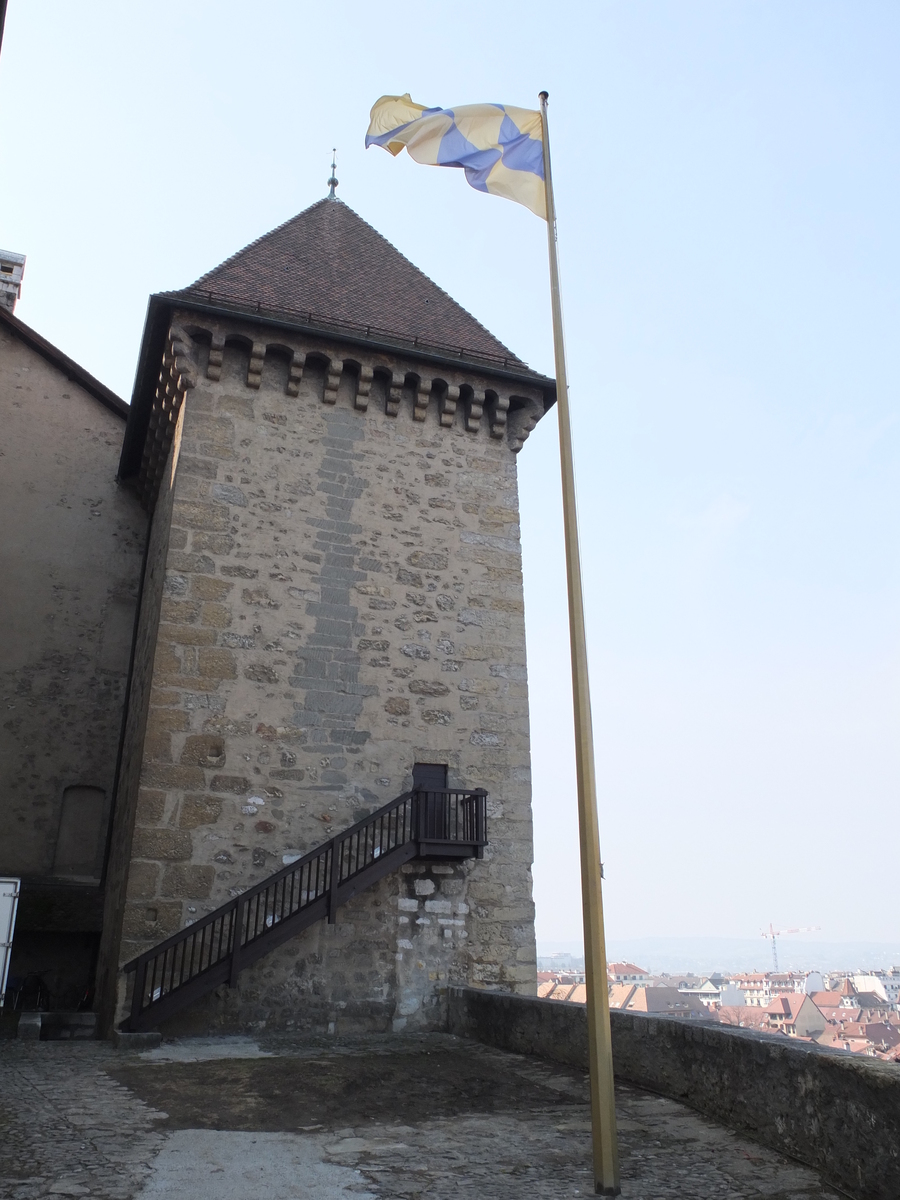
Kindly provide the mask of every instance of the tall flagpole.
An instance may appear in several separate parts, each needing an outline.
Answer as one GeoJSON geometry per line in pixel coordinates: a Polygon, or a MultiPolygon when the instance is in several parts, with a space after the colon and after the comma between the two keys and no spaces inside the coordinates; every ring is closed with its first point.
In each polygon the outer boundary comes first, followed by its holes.
{"type": "Polygon", "coordinates": [[[602,905],[601,872],[593,743],[571,429],[557,253],[556,219],[552,185],[547,107],[548,92],[539,93],[543,128],[543,155],[548,233],[550,276],[567,573],[580,844],[594,1172],[596,1194],[617,1196],[620,1190],[605,942],[602,905]]]}

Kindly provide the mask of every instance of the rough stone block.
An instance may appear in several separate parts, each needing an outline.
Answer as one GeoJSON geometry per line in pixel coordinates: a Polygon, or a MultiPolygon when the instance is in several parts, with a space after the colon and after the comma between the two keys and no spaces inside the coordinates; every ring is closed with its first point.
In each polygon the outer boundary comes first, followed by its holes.
{"type": "Polygon", "coordinates": [[[216,478],[218,470],[217,464],[201,458],[187,455],[182,451],[179,460],[179,474],[194,476],[211,480],[216,478]]]}
{"type": "MultiPolygon", "coordinates": [[[[197,553],[170,552],[168,558],[168,564],[171,569],[188,575],[193,574],[215,574],[215,563],[208,555],[197,553]]],[[[195,536],[194,541],[196,547],[197,538],[195,536]]]]}
{"type": "Polygon", "coordinates": [[[250,790],[251,784],[247,778],[235,776],[215,775],[212,780],[210,786],[211,791],[217,793],[240,795],[244,795],[250,790]]]}
{"type": "Polygon", "coordinates": [[[230,650],[218,648],[201,648],[198,657],[198,667],[200,676],[215,679],[234,679],[237,675],[236,662],[233,654],[230,650]]]}
{"type": "Polygon", "coordinates": [[[219,820],[222,809],[222,804],[220,800],[214,797],[206,795],[187,795],[182,802],[179,817],[179,826],[184,829],[192,829],[205,824],[212,824],[219,820]]]}
{"type": "Polygon", "coordinates": [[[422,696],[435,697],[444,696],[448,694],[450,690],[449,687],[439,681],[427,680],[413,680],[409,685],[409,690],[414,694],[422,696]]]}
{"type": "Polygon", "coordinates": [[[228,628],[232,623],[232,612],[227,606],[217,603],[205,603],[201,615],[201,623],[212,630],[228,628]]]}
{"type": "Polygon", "coordinates": [[[193,533],[192,546],[195,551],[221,555],[229,554],[234,547],[234,538],[231,534],[203,532],[199,531],[193,533]]]}
{"type": "Polygon", "coordinates": [[[180,830],[139,828],[134,833],[132,852],[133,858],[156,860],[186,860],[192,857],[192,841],[189,833],[180,830]]]}
{"type": "Polygon", "coordinates": [[[136,819],[138,824],[147,825],[157,824],[162,820],[165,810],[166,792],[144,787],[139,788],[136,809],[136,819]]]}
{"type": "Polygon", "coordinates": [[[175,789],[195,791],[204,789],[205,776],[203,771],[197,767],[159,763],[145,763],[141,776],[142,785],[164,789],[175,789]]]}
{"type": "Polygon", "coordinates": [[[439,552],[416,551],[408,556],[407,562],[410,566],[426,571],[443,571],[448,568],[449,562],[447,554],[439,552]]]}
{"type": "Polygon", "coordinates": [[[209,897],[215,878],[215,868],[211,866],[197,865],[179,865],[167,867],[164,872],[160,892],[163,897],[176,897],[180,899],[205,899],[209,897]]]}
{"type": "Polygon", "coordinates": [[[191,579],[191,594],[200,600],[221,601],[233,590],[234,584],[226,581],[205,576],[201,576],[191,579]]]}
{"type": "Polygon", "coordinates": [[[200,530],[210,532],[227,532],[231,523],[231,515],[226,505],[192,500],[178,500],[173,511],[173,519],[192,530],[200,530]]]}
{"type": "Polygon", "coordinates": [[[225,762],[225,747],[222,738],[211,734],[192,735],[186,738],[180,757],[180,763],[205,767],[222,767],[225,762]]]}
{"type": "Polygon", "coordinates": [[[198,601],[184,600],[179,600],[168,597],[163,597],[160,614],[161,620],[164,622],[181,625],[194,623],[200,615],[201,606],[198,601]]]}
{"type": "Polygon", "coordinates": [[[130,865],[126,893],[129,900],[152,899],[157,893],[158,884],[160,876],[160,868],[157,863],[151,862],[133,861],[130,865]]]}
{"type": "Polygon", "coordinates": [[[123,925],[123,934],[126,939],[132,939],[153,944],[163,939],[181,927],[182,911],[182,903],[153,901],[149,904],[141,902],[127,902],[125,906],[123,925]]]}
{"type": "Polygon", "coordinates": [[[159,630],[159,637],[166,640],[175,645],[197,646],[202,645],[210,646],[215,644],[216,634],[213,629],[199,628],[192,625],[183,625],[161,624],[159,630]]]}
{"type": "Polygon", "coordinates": [[[188,729],[189,725],[188,715],[182,711],[173,711],[169,709],[159,709],[151,707],[147,721],[147,733],[152,734],[166,732],[182,732],[188,729]]]}
{"type": "Polygon", "coordinates": [[[164,732],[148,733],[145,737],[143,750],[145,762],[172,762],[171,745],[171,734],[164,732]]]}

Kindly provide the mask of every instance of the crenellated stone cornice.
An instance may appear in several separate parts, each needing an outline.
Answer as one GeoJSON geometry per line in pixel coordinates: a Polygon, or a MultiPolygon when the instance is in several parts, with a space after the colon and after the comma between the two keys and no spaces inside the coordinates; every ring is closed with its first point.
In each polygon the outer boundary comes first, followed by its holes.
{"type": "MultiPolygon", "coordinates": [[[[242,314],[215,312],[193,306],[171,307],[155,311],[157,345],[163,344],[153,392],[148,396],[152,357],[151,322],[145,340],[120,477],[132,480],[148,510],[152,509],[185,393],[206,379],[218,383],[230,356],[230,377],[252,391],[276,385],[292,398],[311,391],[325,405],[349,404],[356,412],[435,425],[448,431],[456,427],[470,436],[486,437],[517,454],[555,397],[551,379],[472,362],[453,362],[421,350],[380,346],[324,331],[291,328],[242,314]]],[[[155,307],[164,298],[152,298],[151,318],[155,307]]]]}

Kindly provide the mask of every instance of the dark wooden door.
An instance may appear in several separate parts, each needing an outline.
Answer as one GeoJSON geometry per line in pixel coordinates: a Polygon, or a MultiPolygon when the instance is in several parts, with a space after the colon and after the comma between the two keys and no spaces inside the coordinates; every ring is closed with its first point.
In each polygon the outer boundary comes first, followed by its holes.
{"type": "Polygon", "coordinates": [[[449,837],[449,823],[448,798],[441,793],[447,788],[448,764],[426,763],[416,763],[413,768],[413,788],[420,791],[420,804],[423,805],[421,820],[422,837],[442,840],[449,837]]]}

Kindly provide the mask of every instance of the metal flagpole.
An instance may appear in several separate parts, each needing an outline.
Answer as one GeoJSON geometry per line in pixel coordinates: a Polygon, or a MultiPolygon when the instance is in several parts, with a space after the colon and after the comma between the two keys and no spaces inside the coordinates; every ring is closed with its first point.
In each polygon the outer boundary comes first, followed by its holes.
{"type": "Polygon", "coordinates": [[[594,1170],[596,1194],[614,1196],[620,1193],[605,941],[602,906],[601,872],[592,727],[570,417],[558,266],[556,220],[551,175],[547,105],[549,94],[540,92],[551,292],[567,574],[580,842],[594,1170]]]}

